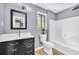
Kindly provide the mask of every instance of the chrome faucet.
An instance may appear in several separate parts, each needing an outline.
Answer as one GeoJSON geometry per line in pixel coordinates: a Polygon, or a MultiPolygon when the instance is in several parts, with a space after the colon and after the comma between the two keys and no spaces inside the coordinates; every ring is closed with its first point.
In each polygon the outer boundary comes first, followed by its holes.
{"type": "MultiPolygon", "coordinates": [[[[22,26],[23,28],[23,22],[22,24],[21,20],[16,20],[16,23],[17,21],[20,25],[19,24],[20,28],[20,30],[22,26]]],[[[21,34],[19,29],[19,36],[20,38],[20,34],[21,34]]]]}

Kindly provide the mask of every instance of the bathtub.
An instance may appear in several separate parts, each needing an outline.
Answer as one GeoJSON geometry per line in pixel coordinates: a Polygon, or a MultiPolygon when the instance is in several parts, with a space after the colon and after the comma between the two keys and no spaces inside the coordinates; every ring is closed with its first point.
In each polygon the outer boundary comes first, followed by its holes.
{"type": "Polygon", "coordinates": [[[72,55],[77,54],[79,55],[79,16],[77,16],[75,17],[63,19],[59,21],[49,20],[49,34],[48,38],[49,36],[49,41],[53,42],[56,46],[56,48],[62,51],[65,51],[62,53],[67,54],[68,54],[72,55]]]}

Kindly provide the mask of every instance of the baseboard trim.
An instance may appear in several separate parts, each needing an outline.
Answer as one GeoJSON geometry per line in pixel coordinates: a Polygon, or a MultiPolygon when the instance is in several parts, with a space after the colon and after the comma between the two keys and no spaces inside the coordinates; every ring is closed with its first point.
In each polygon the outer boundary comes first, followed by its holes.
{"type": "Polygon", "coordinates": [[[43,48],[45,46],[43,46],[36,48],[35,51],[36,51],[43,48]]]}
{"type": "Polygon", "coordinates": [[[58,48],[53,48],[60,52],[64,54],[65,56],[67,52],[63,50],[58,48]]]}

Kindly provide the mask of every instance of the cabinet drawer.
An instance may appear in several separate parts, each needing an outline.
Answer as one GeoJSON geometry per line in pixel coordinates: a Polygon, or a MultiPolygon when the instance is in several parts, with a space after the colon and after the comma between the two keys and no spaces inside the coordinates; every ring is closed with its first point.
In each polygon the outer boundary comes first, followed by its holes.
{"type": "Polygon", "coordinates": [[[16,41],[11,41],[6,43],[11,46],[18,45],[20,43],[16,41]]]}
{"type": "Polygon", "coordinates": [[[18,42],[9,42],[8,45],[12,46],[17,45],[20,43],[18,42]]]}
{"type": "Polygon", "coordinates": [[[27,45],[26,48],[32,48],[34,46],[32,45],[27,45]]]}
{"type": "Polygon", "coordinates": [[[26,43],[28,44],[24,43],[23,46],[27,49],[31,49],[29,48],[33,49],[34,47],[34,43],[32,42],[30,43],[26,43]]]}
{"type": "Polygon", "coordinates": [[[33,42],[33,39],[27,39],[26,43],[27,42],[28,43],[33,42]]]}
{"type": "Polygon", "coordinates": [[[33,55],[34,53],[35,52],[31,49],[32,50],[26,50],[26,54],[29,55],[33,55]]]}

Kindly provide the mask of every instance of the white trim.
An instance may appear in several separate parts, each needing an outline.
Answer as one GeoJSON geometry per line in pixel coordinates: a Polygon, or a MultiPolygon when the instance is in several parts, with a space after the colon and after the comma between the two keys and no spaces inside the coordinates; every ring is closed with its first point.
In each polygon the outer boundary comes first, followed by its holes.
{"type": "MultiPolygon", "coordinates": [[[[54,41],[52,42],[55,43],[66,48],[71,49],[74,51],[79,52],[79,50],[74,48],[71,46],[66,45],[60,42],[54,41]]],[[[61,52],[62,52],[67,55],[68,55],[68,52],[65,51],[57,47],[54,48],[56,49],[61,52]]]]}
{"type": "Polygon", "coordinates": [[[40,14],[47,16],[47,14],[43,13],[38,11],[37,14],[37,15],[40,14]]]}
{"type": "Polygon", "coordinates": [[[57,48],[55,48],[56,50],[64,54],[65,55],[67,55],[67,52],[61,49],[57,48]]]}

